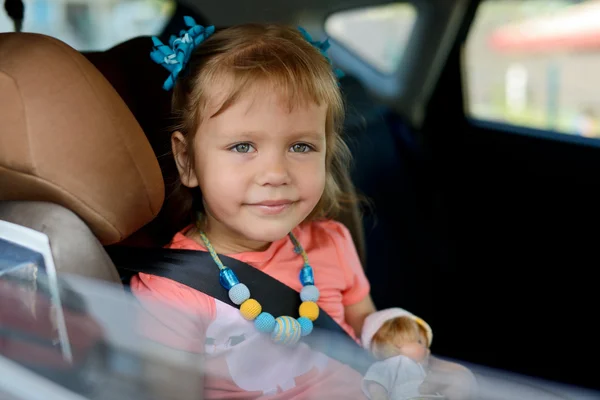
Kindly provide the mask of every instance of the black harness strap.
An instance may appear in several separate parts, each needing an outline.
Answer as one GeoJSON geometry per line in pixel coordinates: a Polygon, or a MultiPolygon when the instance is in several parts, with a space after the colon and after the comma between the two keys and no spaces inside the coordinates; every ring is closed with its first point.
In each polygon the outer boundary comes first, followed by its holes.
{"type": "MultiPolygon", "coordinates": [[[[106,249],[124,279],[124,283],[129,283],[129,279],[136,273],[144,273],[164,277],[181,283],[237,308],[230,300],[227,291],[219,284],[219,271],[208,252],[189,250],[154,248],[139,248],[114,246],[106,249]]],[[[264,310],[276,316],[281,315],[295,316],[301,303],[298,292],[252,266],[227,256],[219,255],[224,265],[232,269],[240,280],[251,289],[252,295],[262,306],[264,310]]],[[[373,361],[370,355],[366,352],[325,312],[321,309],[318,317],[314,322],[315,332],[301,339],[315,349],[363,373],[373,361]]]]}

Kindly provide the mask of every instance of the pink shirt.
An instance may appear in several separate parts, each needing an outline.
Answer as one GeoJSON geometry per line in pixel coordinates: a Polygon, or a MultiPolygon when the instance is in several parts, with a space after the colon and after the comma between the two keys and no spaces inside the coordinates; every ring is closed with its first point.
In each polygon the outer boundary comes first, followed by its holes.
{"type": "MultiPolygon", "coordinates": [[[[258,333],[251,322],[244,320],[237,309],[184,285],[165,278],[144,274],[140,274],[132,279],[131,289],[139,297],[154,299],[182,308],[198,317],[197,321],[182,320],[164,322],[186,339],[187,350],[205,352],[213,364],[209,371],[219,370],[226,371],[217,380],[205,382],[205,397],[210,398],[259,398],[280,399],[303,398],[327,398],[331,395],[340,398],[363,398],[360,385],[361,378],[355,371],[323,356],[302,345],[292,351],[281,346],[272,346],[262,341],[269,340],[267,335],[258,333]],[[309,396],[307,391],[310,386],[319,391],[309,396]],[[248,362],[254,367],[244,369],[248,362]],[[261,370],[259,375],[250,370],[261,370]],[[268,381],[263,381],[261,377],[268,377],[268,381]]],[[[344,307],[358,303],[369,294],[370,287],[361,265],[349,231],[342,224],[332,221],[321,221],[304,224],[293,231],[307,253],[314,272],[316,285],[321,293],[318,303],[321,309],[325,311],[353,337],[358,339],[352,328],[345,320],[344,307]]],[[[302,257],[295,253],[291,241],[286,237],[271,244],[266,251],[234,254],[228,255],[261,270],[297,291],[302,287],[298,277],[303,263],[302,257]]],[[[167,247],[175,249],[206,250],[203,246],[186,236],[188,228],[176,235],[167,247]]],[[[247,283],[251,292],[253,287],[247,283]]]]}

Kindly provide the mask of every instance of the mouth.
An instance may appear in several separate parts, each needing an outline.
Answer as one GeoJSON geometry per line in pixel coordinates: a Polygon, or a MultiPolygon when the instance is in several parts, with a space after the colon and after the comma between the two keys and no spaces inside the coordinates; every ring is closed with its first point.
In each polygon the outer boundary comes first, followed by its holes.
{"type": "Polygon", "coordinates": [[[276,215],[281,213],[285,211],[293,205],[296,201],[286,200],[277,200],[273,201],[265,201],[254,203],[248,204],[246,205],[258,211],[263,214],[268,215],[276,215]]]}

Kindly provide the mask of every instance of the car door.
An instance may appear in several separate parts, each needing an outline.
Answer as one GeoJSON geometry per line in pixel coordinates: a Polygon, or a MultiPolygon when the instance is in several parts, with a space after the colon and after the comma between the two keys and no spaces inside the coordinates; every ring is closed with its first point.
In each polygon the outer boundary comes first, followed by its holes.
{"type": "Polygon", "coordinates": [[[433,166],[444,203],[444,218],[437,222],[445,230],[450,251],[442,290],[447,298],[439,323],[443,328],[444,341],[437,344],[439,350],[463,359],[565,382],[598,387],[598,379],[593,369],[582,367],[600,354],[593,321],[597,313],[598,300],[595,273],[598,262],[598,224],[600,220],[600,119],[600,15],[597,1],[535,1],[485,0],[474,2],[429,104],[423,134],[433,155],[433,166]]]}

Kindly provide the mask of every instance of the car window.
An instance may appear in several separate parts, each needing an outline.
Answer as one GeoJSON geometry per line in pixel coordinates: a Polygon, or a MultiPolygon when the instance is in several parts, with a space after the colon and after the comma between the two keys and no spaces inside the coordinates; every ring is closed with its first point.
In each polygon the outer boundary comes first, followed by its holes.
{"type": "MultiPolygon", "coordinates": [[[[175,0],[82,0],[24,0],[25,12],[25,19],[23,23],[23,31],[45,34],[60,39],[80,51],[99,50],[104,50],[133,37],[144,35],[152,35],[161,33],[173,12],[175,4],[175,0]]],[[[9,19],[5,12],[0,10],[0,32],[10,32],[14,30],[13,22],[9,19]]]]}
{"type": "Polygon", "coordinates": [[[466,43],[464,58],[464,73],[466,85],[466,110],[468,115],[476,120],[495,121],[530,128],[540,129],[587,137],[600,138],[600,25],[600,3],[595,0],[486,0],[480,5],[466,43]]]}
{"type": "Polygon", "coordinates": [[[341,11],[330,15],[325,22],[325,31],[331,38],[342,45],[379,71],[385,74],[395,73],[400,64],[416,19],[416,11],[413,5],[409,3],[394,3],[392,4],[341,11]]]}

